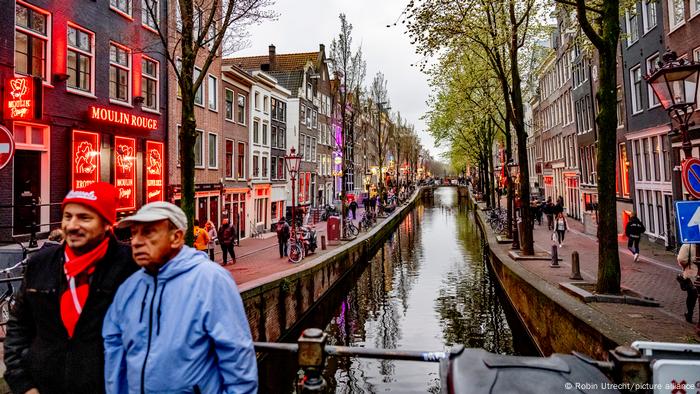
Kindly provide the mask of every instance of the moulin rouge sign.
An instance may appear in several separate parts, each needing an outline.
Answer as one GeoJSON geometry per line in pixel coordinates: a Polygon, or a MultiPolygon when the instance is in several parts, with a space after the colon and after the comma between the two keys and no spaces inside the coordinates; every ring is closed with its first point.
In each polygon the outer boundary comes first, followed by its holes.
{"type": "Polygon", "coordinates": [[[145,161],[146,169],[146,202],[162,201],[164,200],[163,163],[163,154],[164,147],[163,143],[154,141],[146,141],[146,157],[145,161]]]}
{"type": "Polygon", "coordinates": [[[29,120],[40,119],[42,115],[43,87],[42,80],[38,77],[23,76],[19,77],[9,78],[5,80],[5,92],[4,115],[6,119],[13,120],[29,120]]]}
{"type": "Polygon", "coordinates": [[[148,117],[140,115],[136,115],[112,109],[94,106],[90,106],[88,111],[88,115],[90,119],[128,126],[141,128],[151,130],[158,130],[158,120],[148,117]]]}
{"type": "Polygon", "coordinates": [[[114,144],[115,164],[115,177],[114,175],[116,190],[117,188],[119,202],[117,211],[134,209],[136,205],[135,197],[136,193],[136,142],[134,138],[121,137],[115,136],[114,144]]]}

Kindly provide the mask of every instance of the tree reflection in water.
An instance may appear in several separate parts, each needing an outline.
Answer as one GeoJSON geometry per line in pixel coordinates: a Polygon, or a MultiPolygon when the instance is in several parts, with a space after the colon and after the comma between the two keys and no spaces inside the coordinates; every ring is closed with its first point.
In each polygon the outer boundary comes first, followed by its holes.
{"type": "MultiPolygon", "coordinates": [[[[492,278],[485,263],[481,239],[471,214],[458,200],[456,189],[442,188],[435,191],[433,203],[426,201],[407,216],[399,227],[356,276],[348,279],[355,282],[338,288],[344,293],[329,297],[337,303],[327,310],[334,314],[325,318],[330,344],[390,349],[441,350],[459,343],[472,347],[480,347],[492,352],[511,354],[518,353],[513,345],[513,335],[492,278]]],[[[439,392],[440,383],[437,364],[386,360],[330,358],[324,375],[329,385],[329,392],[348,393],[373,392],[439,392]]],[[[314,323],[318,324],[324,317],[315,316],[314,323]]],[[[293,387],[288,381],[278,387],[293,387]]]]}

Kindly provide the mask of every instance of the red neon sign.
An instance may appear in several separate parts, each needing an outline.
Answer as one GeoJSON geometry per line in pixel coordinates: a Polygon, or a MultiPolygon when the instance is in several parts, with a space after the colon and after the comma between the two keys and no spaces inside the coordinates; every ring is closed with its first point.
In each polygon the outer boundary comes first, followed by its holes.
{"type": "Polygon", "coordinates": [[[146,203],[157,201],[164,201],[163,158],[164,144],[160,142],[150,141],[146,141],[145,163],[146,167],[146,203]]]}
{"type": "Polygon", "coordinates": [[[72,189],[83,188],[99,181],[100,167],[100,141],[98,133],[74,130],[73,136],[71,160],[72,174],[72,189]]]}
{"type": "Polygon", "coordinates": [[[7,78],[5,85],[5,118],[12,120],[31,120],[41,118],[41,90],[43,86],[39,77],[24,76],[23,77],[7,78]]]}
{"type": "Polygon", "coordinates": [[[141,115],[136,115],[112,109],[94,106],[90,106],[88,113],[90,119],[134,127],[152,130],[158,129],[158,119],[148,117],[141,115]]]}
{"type": "Polygon", "coordinates": [[[117,188],[119,202],[117,210],[120,211],[135,209],[136,205],[135,200],[136,189],[135,191],[136,173],[135,169],[136,155],[136,143],[134,138],[120,137],[115,135],[114,146],[115,161],[114,174],[115,187],[117,188]]]}

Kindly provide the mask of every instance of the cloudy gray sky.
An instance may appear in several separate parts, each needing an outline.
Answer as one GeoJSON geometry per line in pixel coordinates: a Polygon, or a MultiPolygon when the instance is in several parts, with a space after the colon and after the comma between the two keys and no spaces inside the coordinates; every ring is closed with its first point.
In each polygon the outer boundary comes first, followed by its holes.
{"type": "Polygon", "coordinates": [[[404,117],[414,124],[424,146],[431,150],[434,157],[442,150],[434,147],[432,138],[425,130],[425,122],[420,119],[425,112],[429,89],[425,74],[410,65],[420,59],[410,42],[404,28],[400,23],[390,29],[385,26],[395,23],[409,0],[277,0],[274,9],[279,15],[276,21],[268,21],[250,28],[250,47],[238,52],[233,56],[247,56],[267,54],[269,44],[275,44],[277,53],[307,52],[317,50],[320,43],[325,43],[328,52],[332,39],[338,35],[340,24],[338,16],[341,12],[346,14],[348,20],[353,26],[353,46],[362,45],[363,52],[367,65],[367,75],[364,85],[368,86],[376,72],[381,70],[388,81],[388,87],[392,110],[401,112],[404,117]]]}

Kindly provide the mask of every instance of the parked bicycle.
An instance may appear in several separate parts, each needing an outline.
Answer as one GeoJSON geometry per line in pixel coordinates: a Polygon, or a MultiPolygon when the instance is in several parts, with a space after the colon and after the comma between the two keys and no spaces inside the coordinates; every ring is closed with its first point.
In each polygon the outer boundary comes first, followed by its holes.
{"type": "Polygon", "coordinates": [[[493,230],[498,233],[502,233],[506,227],[508,218],[507,211],[502,209],[492,209],[487,216],[487,221],[493,230]]]}
{"type": "Polygon", "coordinates": [[[288,254],[289,258],[289,262],[294,263],[298,263],[302,260],[304,256],[303,237],[301,231],[296,231],[292,228],[289,241],[289,252],[288,254]]]}
{"type": "Polygon", "coordinates": [[[355,225],[351,219],[347,218],[343,222],[343,235],[348,236],[357,236],[359,233],[359,228],[355,225]]]}
{"type": "Polygon", "coordinates": [[[361,230],[367,231],[372,227],[375,222],[376,224],[376,218],[374,214],[370,211],[366,210],[363,214],[363,215],[358,224],[358,228],[361,230]]]}
{"type": "Polygon", "coordinates": [[[23,272],[27,260],[26,256],[25,258],[13,266],[0,270],[0,274],[6,275],[4,279],[0,279],[0,283],[7,283],[7,288],[0,297],[0,333],[3,339],[6,333],[6,326],[9,320],[11,309],[14,307],[15,301],[16,290],[12,282],[22,281],[24,275],[13,277],[9,275],[16,269],[21,267],[23,272]]]}

